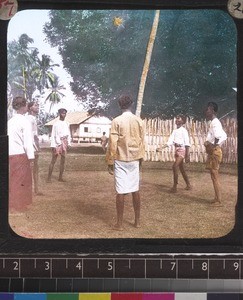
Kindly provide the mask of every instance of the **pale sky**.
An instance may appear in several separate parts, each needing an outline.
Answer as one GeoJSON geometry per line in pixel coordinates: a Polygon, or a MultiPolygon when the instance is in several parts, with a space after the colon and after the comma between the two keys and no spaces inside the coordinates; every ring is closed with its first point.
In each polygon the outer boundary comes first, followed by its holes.
{"type": "MultiPolygon", "coordinates": [[[[63,69],[61,56],[57,53],[57,49],[50,46],[45,40],[45,36],[43,32],[42,33],[43,26],[49,19],[48,14],[49,10],[26,10],[18,12],[10,21],[8,28],[8,42],[14,40],[18,40],[21,34],[25,33],[34,40],[34,43],[30,45],[39,49],[40,55],[45,54],[50,56],[54,63],[59,63],[60,67],[55,68],[55,72],[60,78],[60,83],[64,85],[67,88],[61,92],[66,95],[63,99],[61,103],[54,108],[55,112],[59,107],[65,107],[69,111],[78,110],[82,110],[82,106],[75,101],[75,97],[70,90],[69,85],[71,78],[69,74],[63,69]]],[[[45,110],[49,111],[49,105],[45,105],[45,110]]]]}

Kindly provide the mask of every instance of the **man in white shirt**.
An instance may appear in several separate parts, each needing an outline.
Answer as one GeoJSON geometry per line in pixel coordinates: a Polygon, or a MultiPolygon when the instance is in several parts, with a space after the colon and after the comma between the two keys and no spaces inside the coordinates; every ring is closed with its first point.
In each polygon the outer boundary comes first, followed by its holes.
{"type": "Polygon", "coordinates": [[[106,132],[103,132],[103,134],[101,138],[101,145],[104,152],[106,152],[106,148],[108,143],[108,137],[106,136],[106,132]]]}
{"type": "Polygon", "coordinates": [[[25,115],[28,109],[27,102],[25,98],[21,97],[17,97],[13,99],[12,105],[16,113],[8,122],[9,150],[9,208],[11,213],[15,213],[20,212],[26,210],[28,205],[32,204],[32,182],[31,165],[33,165],[34,157],[34,149],[32,139],[32,134],[30,122],[26,119],[25,115]]]}
{"type": "MultiPolygon", "coordinates": [[[[168,140],[168,141],[164,147],[174,146],[175,148],[175,161],[172,168],[173,170],[173,186],[170,191],[176,194],[177,190],[178,181],[179,169],[181,173],[184,180],[186,184],[186,190],[191,190],[192,188],[188,177],[184,167],[184,158],[186,163],[190,161],[189,156],[189,149],[190,145],[188,132],[184,126],[183,128],[183,124],[186,122],[186,118],[182,115],[177,115],[176,117],[176,121],[175,121],[177,128],[173,130],[168,140]]],[[[158,148],[157,151],[160,151],[160,148],[158,148]]]]}
{"type": "Polygon", "coordinates": [[[40,149],[38,135],[37,119],[36,119],[39,112],[39,106],[38,102],[34,101],[32,101],[28,103],[28,113],[26,116],[29,121],[30,121],[32,130],[32,139],[35,152],[35,156],[34,163],[32,171],[34,187],[34,191],[36,195],[43,195],[39,190],[39,162],[38,164],[39,159],[39,155],[40,149]]]}
{"type": "Polygon", "coordinates": [[[63,108],[62,108],[58,110],[59,116],[59,120],[55,122],[52,128],[51,138],[52,158],[51,162],[49,166],[49,171],[48,175],[47,182],[51,182],[51,178],[54,166],[56,162],[58,155],[62,156],[61,157],[60,165],[60,169],[58,181],[64,182],[63,176],[65,165],[65,159],[67,151],[68,146],[71,146],[71,137],[69,125],[65,120],[67,112],[67,110],[63,108]]]}
{"type": "Polygon", "coordinates": [[[210,121],[209,129],[206,140],[204,144],[206,149],[207,154],[206,169],[210,170],[211,177],[213,184],[215,193],[215,197],[213,201],[212,200],[212,205],[221,206],[222,197],[221,194],[221,190],[219,180],[219,167],[222,160],[222,153],[221,146],[227,138],[226,134],[222,127],[222,124],[216,116],[218,109],[218,105],[214,102],[209,102],[205,111],[206,119],[210,121]]]}

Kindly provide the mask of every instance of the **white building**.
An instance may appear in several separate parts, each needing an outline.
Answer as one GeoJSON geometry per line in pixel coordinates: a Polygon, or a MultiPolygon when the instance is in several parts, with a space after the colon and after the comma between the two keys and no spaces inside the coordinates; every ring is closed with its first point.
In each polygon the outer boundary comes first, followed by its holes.
{"type": "MultiPolygon", "coordinates": [[[[111,122],[110,118],[97,116],[87,113],[89,112],[75,112],[71,112],[67,113],[65,120],[70,124],[70,128],[71,132],[72,142],[78,142],[76,143],[85,142],[99,142],[104,131],[108,138],[109,136],[111,126],[111,122]]],[[[52,120],[45,124],[49,129],[49,133],[51,134],[52,125],[60,118],[58,117],[52,120]]]]}

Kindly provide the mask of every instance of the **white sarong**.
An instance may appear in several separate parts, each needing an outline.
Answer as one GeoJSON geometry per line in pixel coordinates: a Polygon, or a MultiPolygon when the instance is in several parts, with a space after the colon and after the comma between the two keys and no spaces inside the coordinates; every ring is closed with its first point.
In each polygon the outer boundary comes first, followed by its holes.
{"type": "Polygon", "coordinates": [[[128,162],[115,160],[114,166],[115,184],[116,192],[119,194],[125,194],[135,192],[139,190],[139,160],[128,162]]]}

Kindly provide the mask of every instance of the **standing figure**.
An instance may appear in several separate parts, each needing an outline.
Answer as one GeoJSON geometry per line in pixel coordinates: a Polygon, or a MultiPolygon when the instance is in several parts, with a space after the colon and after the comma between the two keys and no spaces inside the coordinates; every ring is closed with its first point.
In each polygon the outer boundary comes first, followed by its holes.
{"type": "Polygon", "coordinates": [[[107,150],[106,158],[108,165],[108,171],[112,176],[114,171],[116,193],[117,191],[116,199],[117,221],[114,227],[115,230],[122,230],[124,206],[124,198],[127,193],[132,193],[132,198],[135,217],[134,225],[136,228],[140,227],[140,205],[139,182],[139,167],[144,155],[144,132],[142,120],[131,112],[133,101],[129,96],[121,96],[118,102],[119,106],[122,111],[121,115],[112,120],[109,142],[107,150]]]}
{"type": "Polygon", "coordinates": [[[37,116],[39,112],[39,106],[38,102],[34,101],[32,101],[28,103],[28,113],[26,116],[30,122],[31,123],[32,131],[32,136],[33,144],[35,152],[35,157],[32,172],[34,187],[34,193],[37,195],[43,195],[39,190],[39,154],[40,150],[38,134],[37,120],[37,116]]]}
{"type": "Polygon", "coordinates": [[[211,203],[216,206],[221,206],[222,197],[221,194],[221,189],[219,181],[219,167],[222,160],[222,153],[221,146],[227,138],[226,134],[222,127],[221,123],[217,117],[216,114],[218,110],[218,105],[214,102],[209,102],[207,106],[205,111],[206,119],[210,121],[209,128],[205,143],[204,143],[206,150],[207,155],[206,168],[210,170],[210,173],[213,184],[215,194],[215,198],[211,203]]]}
{"type": "MultiPolygon", "coordinates": [[[[183,115],[179,115],[177,116],[176,117],[176,121],[175,121],[177,128],[172,131],[172,133],[169,138],[167,144],[162,148],[167,147],[174,145],[175,149],[175,161],[172,168],[173,170],[173,186],[170,191],[174,193],[177,193],[178,177],[179,169],[181,173],[184,180],[186,184],[186,190],[191,190],[192,188],[184,167],[184,158],[186,163],[190,161],[189,152],[190,143],[189,142],[189,137],[188,132],[184,126],[186,119],[183,115]]],[[[158,148],[157,151],[160,151],[160,148],[158,148]]]]}
{"type": "Polygon", "coordinates": [[[25,98],[21,97],[17,97],[13,99],[12,106],[16,113],[8,122],[9,150],[9,207],[10,213],[15,213],[22,212],[26,210],[28,205],[32,204],[32,179],[31,168],[33,167],[34,155],[34,149],[32,139],[32,132],[30,122],[26,119],[25,115],[28,109],[27,102],[25,98]]]}
{"type": "Polygon", "coordinates": [[[64,182],[63,175],[65,167],[65,159],[67,151],[68,146],[71,146],[71,137],[69,125],[65,120],[66,116],[67,110],[63,108],[62,108],[58,110],[59,118],[59,120],[55,122],[52,128],[51,138],[52,158],[51,162],[49,166],[49,171],[48,175],[47,182],[51,182],[51,178],[54,166],[56,162],[58,155],[62,156],[61,157],[60,165],[60,169],[58,181],[64,182]]]}
{"type": "Polygon", "coordinates": [[[104,152],[106,152],[106,148],[108,143],[108,138],[106,136],[106,132],[103,132],[103,134],[101,138],[101,145],[104,152]]]}

